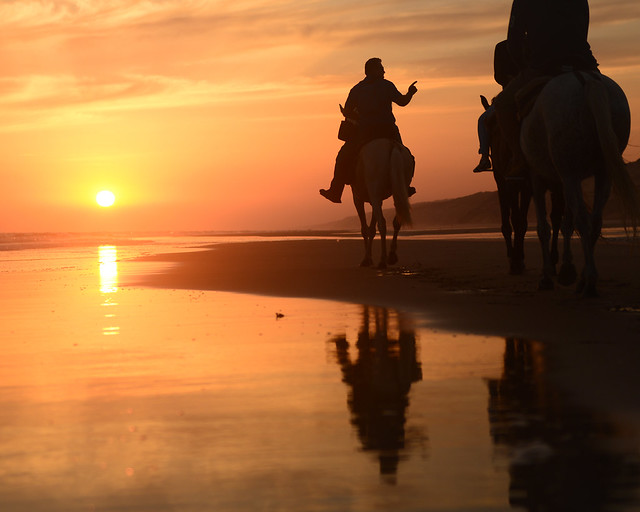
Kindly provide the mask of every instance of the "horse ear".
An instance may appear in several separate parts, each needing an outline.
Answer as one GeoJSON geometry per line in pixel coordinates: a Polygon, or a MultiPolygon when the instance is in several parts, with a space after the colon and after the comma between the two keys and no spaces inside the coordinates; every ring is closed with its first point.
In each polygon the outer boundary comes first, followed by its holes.
{"type": "Polygon", "coordinates": [[[489,108],[490,105],[487,99],[484,95],[480,95],[481,102],[485,110],[489,108]]]}
{"type": "Polygon", "coordinates": [[[344,116],[344,107],[340,104],[339,103],[340,111],[344,116]]]}

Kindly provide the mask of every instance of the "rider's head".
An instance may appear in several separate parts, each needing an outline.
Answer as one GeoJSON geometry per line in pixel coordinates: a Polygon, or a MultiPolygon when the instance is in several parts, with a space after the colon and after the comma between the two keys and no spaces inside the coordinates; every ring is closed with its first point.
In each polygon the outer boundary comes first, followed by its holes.
{"type": "Polygon", "coordinates": [[[365,64],[365,74],[367,77],[378,78],[383,78],[385,71],[380,58],[370,58],[365,64]]]}

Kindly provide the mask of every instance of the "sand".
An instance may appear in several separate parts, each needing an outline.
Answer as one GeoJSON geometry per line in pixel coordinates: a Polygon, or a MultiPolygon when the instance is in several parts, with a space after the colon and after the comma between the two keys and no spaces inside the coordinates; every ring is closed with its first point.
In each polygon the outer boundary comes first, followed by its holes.
{"type": "MultiPolygon", "coordinates": [[[[337,240],[301,240],[222,244],[202,252],[156,256],[162,260],[178,263],[165,273],[147,278],[146,283],[154,286],[242,292],[278,296],[318,298],[397,308],[423,314],[433,327],[458,332],[518,337],[547,342],[563,340],[582,343],[617,342],[625,343],[640,341],[640,248],[634,249],[626,240],[614,239],[600,242],[597,248],[597,260],[600,274],[599,297],[586,299],[575,293],[575,288],[558,286],[552,291],[537,291],[540,272],[539,250],[537,240],[526,240],[527,272],[519,276],[509,275],[505,249],[502,240],[461,239],[457,240],[401,240],[399,250],[400,263],[385,270],[359,267],[363,243],[357,239],[337,240]]],[[[576,257],[579,269],[581,264],[579,252],[576,257]]]]}
{"type": "MultiPolygon", "coordinates": [[[[576,403],[640,422],[640,374],[637,370],[640,363],[640,249],[622,238],[599,242],[596,253],[600,277],[598,297],[586,299],[575,293],[575,288],[557,286],[553,291],[537,291],[541,267],[537,239],[526,240],[527,272],[519,276],[509,275],[503,240],[458,239],[454,240],[400,240],[399,264],[384,271],[359,267],[363,243],[356,239],[277,241],[219,245],[202,252],[160,255],[158,259],[175,263],[167,272],[144,279],[146,285],[180,289],[218,290],[288,297],[308,297],[387,307],[415,313],[428,328],[454,333],[486,335],[540,342],[545,345],[548,375],[576,403]]],[[[581,269],[581,256],[577,240],[574,245],[577,267],[581,269]]]]}
{"type": "Polygon", "coordinates": [[[588,501],[594,493],[607,498],[627,491],[629,504],[637,505],[637,469],[640,465],[640,371],[637,261],[624,242],[612,240],[600,245],[601,298],[586,301],[565,288],[539,293],[536,241],[526,244],[530,270],[522,277],[509,276],[500,240],[401,240],[401,265],[384,272],[360,268],[361,242],[354,238],[218,244],[209,250],[179,253],[185,241],[154,249],[176,252],[135,261],[143,249],[124,246],[74,247],[3,255],[0,335],[7,341],[0,370],[0,421],[4,427],[0,448],[0,509],[45,512],[88,510],[256,510],[256,506],[296,510],[510,510],[510,499],[530,487],[553,493],[541,506],[556,510],[553,499],[588,501]],[[510,471],[540,451],[554,456],[542,465],[529,464],[531,472],[510,471]],[[535,468],[545,472],[540,483],[535,468]],[[594,479],[611,472],[600,484],[594,479]]]}

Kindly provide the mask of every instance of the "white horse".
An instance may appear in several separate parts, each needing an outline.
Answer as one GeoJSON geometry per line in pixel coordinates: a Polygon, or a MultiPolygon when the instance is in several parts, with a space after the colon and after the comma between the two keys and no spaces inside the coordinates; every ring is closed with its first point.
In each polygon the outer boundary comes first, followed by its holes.
{"type": "Polygon", "coordinates": [[[361,232],[364,240],[365,254],[360,266],[372,266],[372,244],[378,227],[381,240],[381,252],[379,268],[386,268],[387,264],[395,264],[398,260],[396,251],[398,233],[402,225],[411,225],[412,221],[408,193],[415,166],[414,158],[406,147],[399,143],[390,139],[375,139],[368,143],[361,149],[358,159],[355,181],[351,184],[354,203],[361,223],[361,232]],[[387,256],[386,241],[386,222],[382,210],[383,200],[393,196],[396,215],[393,220],[394,232],[389,254],[387,256]],[[367,225],[364,203],[370,203],[372,207],[371,223],[367,225]]]}
{"type": "Polygon", "coordinates": [[[594,257],[595,245],[601,233],[603,210],[613,187],[620,197],[635,234],[640,218],[640,203],[637,192],[622,159],[622,153],[628,142],[630,127],[629,105],[622,89],[607,76],[576,72],[559,75],[546,84],[522,124],[521,137],[522,149],[530,168],[538,225],[538,236],[541,244],[543,260],[543,274],[540,283],[540,289],[553,288],[552,278],[554,270],[549,253],[549,227],[546,217],[545,196],[546,183],[561,183],[566,205],[562,231],[565,239],[560,282],[570,284],[561,276],[575,274],[570,247],[574,225],[580,236],[584,255],[584,267],[578,290],[585,295],[596,295],[597,272],[594,257]],[[584,202],[581,182],[592,175],[596,181],[591,214],[584,202]]]}

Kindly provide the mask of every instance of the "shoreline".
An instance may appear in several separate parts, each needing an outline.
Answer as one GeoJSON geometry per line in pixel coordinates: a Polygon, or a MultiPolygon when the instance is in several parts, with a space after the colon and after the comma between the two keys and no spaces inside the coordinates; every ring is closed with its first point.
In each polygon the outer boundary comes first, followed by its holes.
{"type": "MultiPolygon", "coordinates": [[[[504,242],[500,240],[423,240],[399,239],[399,264],[383,271],[358,266],[362,253],[362,240],[299,240],[222,243],[203,251],[155,255],[141,260],[172,262],[173,266],[160,274],[143,277],[141,284],[153,287],[227,291],[262,295],[322,299],[382,306],[414,312],[426,317],[430,327],[455,332],[517,337],[546,342],[562,340],[585,343],[629,342],[640,339],[640,254],[628,241],[602,239],[595,250],[600,277],[598,298],[586,299],[578,296],[573,289],[556,285],[556,290],[543,292],[536,290],[540,271],[538,240],[526,240],[527,270],[522,276],[509,276],[504,242]]],[[[579,242],[574,240],[573,249],[579,271],[581,264],[579,242]]],[[[379,250],[377,242],[374,246],[374,262],[379,250]]]]}

